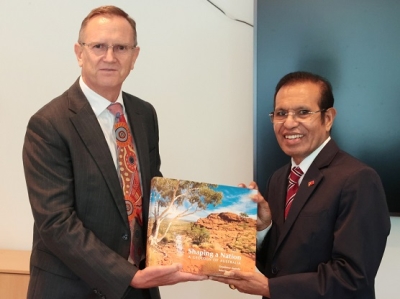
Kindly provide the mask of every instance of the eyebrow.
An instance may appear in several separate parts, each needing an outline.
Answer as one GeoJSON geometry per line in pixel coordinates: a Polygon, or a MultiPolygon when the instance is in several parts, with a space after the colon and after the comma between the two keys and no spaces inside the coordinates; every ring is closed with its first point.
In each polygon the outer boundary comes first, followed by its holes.
{"type": "Polygon", "coordinates": [[[311,110],[311,107],[302,105],[294,108],[288,108],[290,109],[275,107],[275,110],[286,110],[284,111],[293,110],[311,110]]]}

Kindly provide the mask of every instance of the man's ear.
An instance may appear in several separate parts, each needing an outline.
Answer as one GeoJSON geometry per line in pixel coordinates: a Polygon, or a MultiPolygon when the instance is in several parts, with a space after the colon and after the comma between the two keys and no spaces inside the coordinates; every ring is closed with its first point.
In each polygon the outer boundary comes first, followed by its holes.
{"type": "Polygon", "coordinates": [[[82,60],[82,56],[83,50],[82,46],[78,43],[75,43],[74,47],[74,51],[79,65],[81,68],[83,63],[82,60]]]}
{"type": "Polygon", "coordinates": [[[332,107],[327,110],[326,110],[324,114],[326,131],[329,132],[331,129],[337,112],[335,108],[333,107],[332,107]]]}
{"type": "Polygon", "coordinates": [[[135,63],[137,58],[138,58],[140,50],[140,47],[136,47],[131,51],[134,51],[131,66],[131,70],[135,69],[134,68],[135,63]]]}

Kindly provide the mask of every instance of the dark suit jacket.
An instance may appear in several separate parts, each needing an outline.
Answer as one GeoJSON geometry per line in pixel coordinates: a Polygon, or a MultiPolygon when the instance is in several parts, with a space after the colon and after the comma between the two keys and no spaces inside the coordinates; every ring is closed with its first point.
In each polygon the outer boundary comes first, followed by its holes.
{"type": "Polygon", "coordinates": [[[269,285],[272,299],[303,299],[323,298],[342,299],[349,298],[368,299],[375,298],[374,280],[383,255],[390,228],[390,221],[384,191],[379,177],[374,170],[338,148],[332,139],[318,155],[306,173],[299,188],[286,221],[284,221],[284,205],[290,165],[286,165],[273,174],[268,184],[265,198],[269,203],[273,219],[273,224],[260,249],[257,253],[258,266],[265,275],[270,278],[269,285]]]}
{"type": "MultiPolygon", "coordinates": [[[[130,244],[130,233],[125,204],[119,179],[109,149],[98,121],[77,80],[66,92],[43,107],[29,121],[23,149],[23,161],[30,202],[34,218],[34,231],[31,261],[31,279],[29,287],[28,298],[54,299],[59,298],[94,298],[98,296],[104,298],[123,298],[128,292],[134,294],[134,298],[144,298],[141,291],[128,287],[131,280],[138,269],[127,261],[130,244]]],[[[140,165],[143,199],[144,239],[146,236],[150,186],[151,177],[160,176],[159,136],[156,112],[150,104],[123,92],[123,100],[137,148],[137,153],[140,165]]],[[[159,292],[157,288],[151,290],[152,299],[160,298],[159,292]]]]}

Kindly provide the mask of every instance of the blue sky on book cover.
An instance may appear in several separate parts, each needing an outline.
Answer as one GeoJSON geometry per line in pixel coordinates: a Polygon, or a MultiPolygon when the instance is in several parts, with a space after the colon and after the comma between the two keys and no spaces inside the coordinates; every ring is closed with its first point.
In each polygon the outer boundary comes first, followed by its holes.
{"type": "MultiPolygon", "coordinates": [[[[242,213],[246,214],[248,218],[257,219],[257,205],[251,200],[250,196],[256,193],[256,190],[236,186],[220,185],[216,185],[216,187],[209,187],[214,191],[222,193],[222,199],[221,203],[215,206],[211,204],[207,206],[207,209],[203,210],[199,210],[195,213],[187,216],[181,219],[182,220],[194,222],[200,218],[206,218],[209,214],[214,213],[231,212],[239,215],[242,213]]],[[[168,218],[172,218],[184,210],[188,209],[190,203],[184,200],[182,206],[171,208],[168,218]]],[[[150,201],[153,206],[158,198],[159,200],[159,194],[152,188],[150,201]]],[[[161,213],[165,208],[160,208],[161,213]]]]}

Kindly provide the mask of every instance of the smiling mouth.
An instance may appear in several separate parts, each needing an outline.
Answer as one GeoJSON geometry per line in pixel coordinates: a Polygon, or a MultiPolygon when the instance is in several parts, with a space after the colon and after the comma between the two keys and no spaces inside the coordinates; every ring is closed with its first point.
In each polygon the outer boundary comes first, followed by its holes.
{"type": "Polygon", "coordinates": [[[298,134],[294,134],[296,135],[285,135],[284,138],[287,139],[291,140],[295,139],[299,139],[303,137],[305,135],[298,134]]]}

